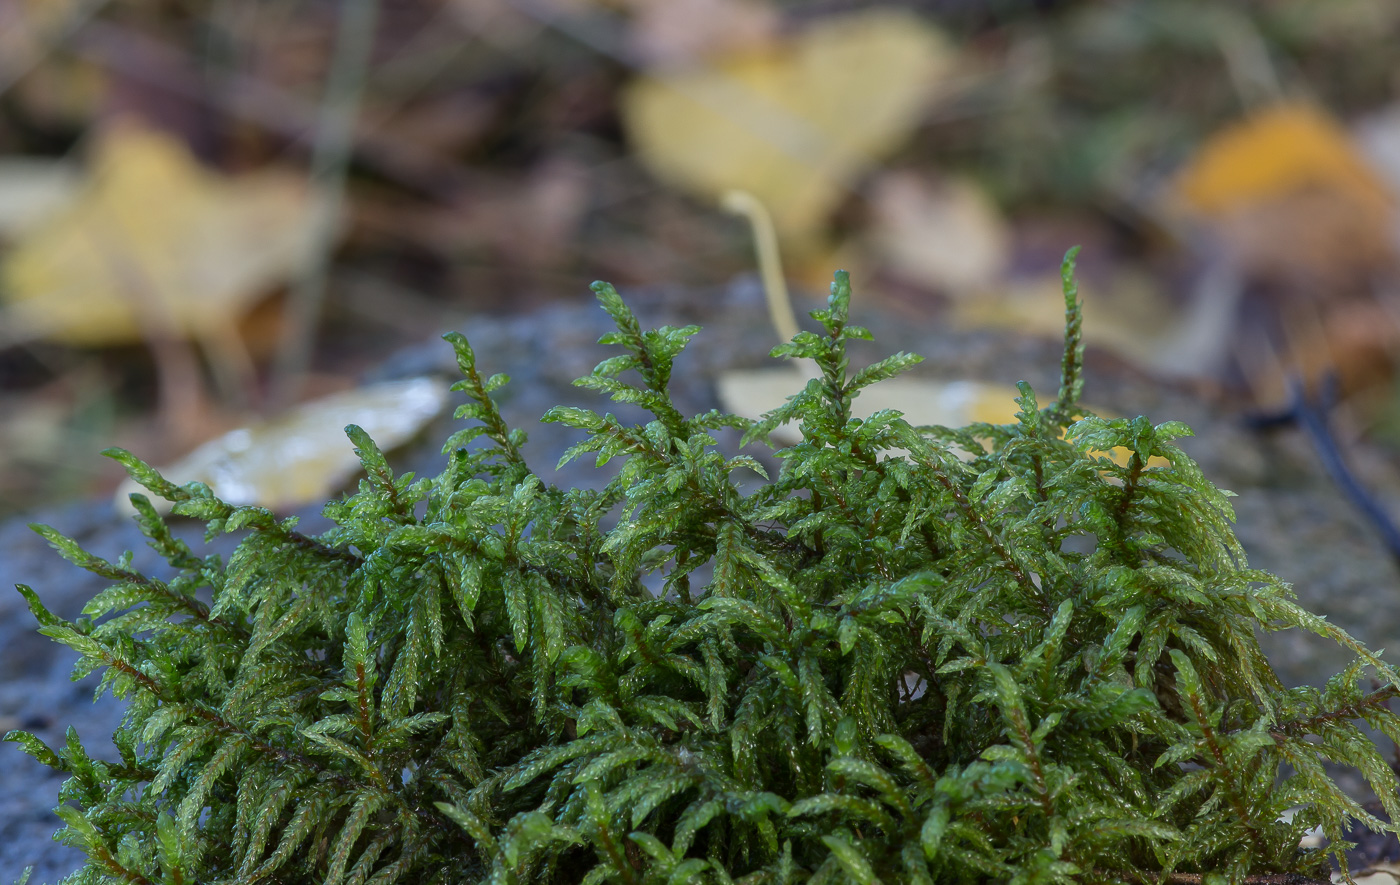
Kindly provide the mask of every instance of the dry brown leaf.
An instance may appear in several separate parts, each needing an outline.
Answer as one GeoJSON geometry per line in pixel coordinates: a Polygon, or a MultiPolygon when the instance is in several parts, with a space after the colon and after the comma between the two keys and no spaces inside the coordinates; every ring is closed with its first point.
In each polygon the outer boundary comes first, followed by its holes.
{"type": "Polygon", "coordinates": [[[983,189],[967,179],[937,180],[910,170],[880,174],[871,185],[868,198],[873,222],[867,234],[873,249],[890,271],[916,284],[958,297],[972,295],[993,286],[1002,275],[1009,251],[1009,234],[1002,216],[983,189]]]}
{"type": "MultiPolygon", "coordinates": [[[[1080,294],[1085,306],[1084,338],[1088,344],[1104,347],[1137,362],[1155,363],[1155,357],[1150,356],[1157,338],[1177,322],[1171,307],[1146,278],[1122,275],[1106,286],[1082,286],[1080,294]]],[[[954,323],[963,328],[999,328],[1050,338],[1062,338],[1064,327],[1063,299],[1055,297],[1062,285],[1058,275],[1017,280],[956,303],[953,312],[954,323]]]]}
{"type": "MultiPolygon", "coordinates": [[[[342,429],[349,424],[359,424],[385,452],[408,441],[445,408],[450,388],[446,381],[427,376],[401,381],[386,382],[336,394],[302,404],[281,417],[231,431],[202,445],[160,473],[174,483],[205,482],[222,500],[238,505],[253,504],[284,512],[326,498],[344,485],[361,467],[342,429]]],[[[116,506],[127,507],[127,494],[143,490],[130,480],[117,491],[116,506]]]]}
{"type": "Polygon", "coordinates": [[[314,202],[302,175],[269,171],[229,179],[201,167],[179,140],[125,123],[105,132],[95,147],[91,179],[76,202],[17,243],[0,268],[7,308],[1,316],[0,343],[43,336],[82,346],[136,342],[155,333],[205,339],[231,334],[235,323],[275,286],[295,273],[308,246],[314,202]]]}
{"type": "Polygon", "coordinates": [[[907,11],[884,8],[819,20],[787,45],[766,51],[738,54],[696,71],[642,77],[629,86],[622,99],[623,117],[635,148],[655,173],[676,186],[711,200],[734,188],[751,192],[769,208],[779,231],[790,243],[815,240],[859,173],[900,145],[915,125],[952,57],[944,38],[921,18],[907,11]]]}

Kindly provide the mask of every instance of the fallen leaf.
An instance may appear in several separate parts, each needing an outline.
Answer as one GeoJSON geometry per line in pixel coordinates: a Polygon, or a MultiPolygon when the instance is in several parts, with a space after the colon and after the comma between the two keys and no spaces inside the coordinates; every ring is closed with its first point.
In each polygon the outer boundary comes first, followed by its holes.
{"type": "Polygon", "coordinates": [[[794,243],[815,240],[860,173],[898,147],[916,124],[952,57],[944,38],[923,19],[907,11],[883,8],[819,20],[785,45],[766,50],[736,54],[697,70],[640,77],[626,88],[621,102],[625,125],[638,154],[657,175],[676,186],[713,201],[732,188],[751,192],[769,208],[780,234],[794,243]]]}
{"type": "MultiPolygon", "coordinates": [[[[1198,289],[1190,306],[1183,310],[1167,300],[1148,276],[1122,271],[1102,285],[1083,285],[1079,293],[1085,305],[1084,341],[1092,346],[1102,347],[1147,370],[1171,376],[1208,373],[1218,366],[1229,339],[1215,340],[1228,331],[1235,304],[1228,293],[1198,289]],[[1209,313],[1204,317],[1192,317],[1204,307],[1209,313]]],[[[1061,285],[1060,277],[1048,275],[1037,278],[1014,280],[955,303],[952,313],[953,324],[962,329],[997,328],[1054,339],[1062,338],[1064,323],[1063,302],[1054,298],[1061,285]]]]}
{"type": "Polygon", "coordinates": [[[1212,136],[1175,180],[1168,200],[1174,212],[1208,228],[1252,277],[1334,291],[1346,288],[1346,280],[1361,278],[1394,259],[1395,194],[1340,126],[1321,110],[1309,105],[1287,104],[1269,108],[1212,136]]]}
{"type": "Polygon", "coordinates": [[[909,281],[955,297],[972,295],[992,287],[1002,276],[1009,250],[1009,234],[998,210],[984,191],[973,182],[963,179],[938,180],[912,171],[901,170],[878,175],[868,190],[872,224],[866,235],[874,251],[892,273],[909,281]]]}
{"type": "MultiPolygon", "coordinates": [[[[239,505],[257,505],[284,512],[330,496],[360,470],[360,463],[342,430],[347,424],[358,424],[387,452],[409,440],[446,406],[450,387],[446,380],[425,376],[407,380],[386,382],[332,395],[300,405],[283,416],[229,432],[202,445],[160,473],[179,485],[193,481],[205,482],[222,500],[239,505]]],[[[117,491],[116,507],[129,507],[127,495],[143,490],[130,479],[117,491]]]]}
{"type": "Polygon", "coordinates": [[[1208,214],[1227,212],[1240,205],[1267,199],[1292,191],[1322,184],[1348,192],[1360,202],[1391,203],[1382,181],[1359,154],[1344,130],[1322,111],[1309,105],[1277,105],[1215,134],[1177,178],[1176,190],[1193,209],[1208,214]]]}
{"type": "Polygon", "coordinates": [[[297,270],[308,245],[314,201],[303,176],[271,170],[230,179],[201,167],[182,143],[166,135],[123,124],[105,133],[96,143],[91,177],[77,200],[19,241],[0,267],[3,296],[9,303],[0,317],[0,344],[41,337],[87,346],[129,343],[149,338],[152,332],[207,339],[230,334],[238,319],[297,270]]]}

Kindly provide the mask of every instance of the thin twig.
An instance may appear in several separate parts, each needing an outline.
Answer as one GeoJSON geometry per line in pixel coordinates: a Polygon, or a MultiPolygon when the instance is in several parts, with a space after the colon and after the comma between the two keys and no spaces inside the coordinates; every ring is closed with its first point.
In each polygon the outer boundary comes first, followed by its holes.
{"type": "MultiPolygon", "coordinates": [[[[235,72],[209,73],[203,78],[171,77],[170,70],[189,67],[185,52],[149,35],[103,21],[91,22],[73,42],[73,51],[82,58],[141,82],[144,86],[174,94],[285,138],[290,149],[315,141],[308,120],[318,116],[316,107],[269,82],[235,72]]],[[[425,197],[446,204],[471,183],[471,175],[387,131],[361,127],[355,134],[354,160],[425,197]]]]}
{"type": "Polygon", "coordinates": [[[344,191],[363,88],[372,49],[378,13],[378,0],[344,0],[313,150],[311,176],[314,190],[321,194],[314,211],[312,234],[303,269],[289,299],[287,323],[277,358],[270,399],[273,408],[283,407],[295,400],[309,365],[326,285],[329,264],[344,205],[344,191]]]}
{"type": "Polygon", "coordinates": [[[1328,423],[1328,412],[1335,399],[1336,376],[1329,374],[1324,379],[1321,393],[1315,402],[1307,397],[1302,380],[1296,377],[1289,380],[1290,406],[1282,412],[1257,416],[1248,420],[1256,430],[1297,423],[1311,441],[1324,469],[1353,505],[1379,533],[1392,558],[1400,565],[1400,529],[1381,505],[1363,486],[1347,463],[1328,423]]]}

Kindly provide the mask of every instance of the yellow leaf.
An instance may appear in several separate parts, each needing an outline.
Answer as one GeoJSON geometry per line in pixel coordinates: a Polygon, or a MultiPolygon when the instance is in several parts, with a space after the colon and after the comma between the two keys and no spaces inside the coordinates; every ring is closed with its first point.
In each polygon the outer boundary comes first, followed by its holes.
{"type": "Polygon", "coordinates": [[[1373,168],[1348,135],[1325,112],[1306,105],[1279,105],[1262,112],[1215,135],[1175,180],[1167,206],[1189,223],[1206,227],[1213,246],[1253,279],[1275,290],[1299,290],[1321,302],[1336,294],[1369,287],[1376,274],[1388,272],[1397,252],[1394,237],[1396,198],[1383,176],[1373,168]]]}
{"type": "MultiPolygon", "coordinates": [[[[332,395],[300,405],[281,417],[231,431],[202,445],[160,473],[177,484],[199,481],[207,484],[221,499],[237,505],[254,504],[282,512],[329,497],[361,468],[358,459],[342,428],[351,423],[361,426],[385,452],[411,439],[425,424],[441,412],[448,399],[449,385],[439,378],[423,377],[387,382],[332,395]]],[[[117,492],[116,507],[127,507],[127,494],[143,490],[129,479],[117,492]]]]}
{"type": "Polygon", "coordinates": [[[1206,143],[1176,181],[1177,192],[1191,208],[1208,215],[1228,212],[1249,204],[1267,202],[1301,189],[1321,187],[1342,191],[1360,204],[1389,206],[1392,200],[1386,185],[1355,148],[1347,134],[1325,113],[1309,105],[1277,105],[1219,133],[1206,143]]]}
{"type": "MultiPolygon", "coordinates": [[[[1226,265],[1200,276],[1184,304],[1173,301],[1161,292],[1159,282],[1132,270],[1119,271],[1100,285],[1082,287],[1079,294],[1085,306],[1084,341],[1092,347],[1102,347],[1161,378],[1208,377],[1219,371],[1231,353],[1238,306],[1243,290],[1237,275],[1226,265]]],[[[998,328],[1017,333],[1059,339],[1063,336],[1064,308],[1055,296],[1062,285],[1058,275],[1016,281],[955,303],[952,315],[953,324],[964,329],[998,328]]]]}
{"type": "Polygon", "coordinates": [[[948,63],[949,52],[941,35],[913,13],[885,8],[825,19],[807,29],[785,47],[731,56],[710,68],[644,77],[629,86],[621,102],[626,126],[639,155],[661,177],[681,188],[713,200],[732,188],[750,191],[769,208],[780,233],[792,240],[812,239],[821,230],[857,175],[905,141],[948,63]]]}
{"type": "Polygon", "coordinates": [[[230,333],[231,326],[274,287],[295,273],[307,245],[315,202],[302,176],[270,171],[230,179],[201,167],[181,143],[166,135],[122,124],[105,134],[96,145],[91,179],[78,200],[23,238],[0,267],[3,294],[9,304],[2,317],[0,342],[47,337],[78,345],[105,345],[136,342],[154,332],[198,338],[230,333]]]}
{"type": "MultiPolygon", "coordinates": [[[[1104,347],[1138,364],[1156,370],[1160,361],[1156,354],[1159,344],[1180,322],[1176,309],[1160,292],[1152,280],[1138,274],[1118,273],[1102,286],[1082,286],[1080,295],[1085,305],[1084,339],[1089,345],[1104,347]]],[[[998,328],[1021,334],[1057,339],[1063,337],[1064,317],[1063,301],[1054,297],[1062,285],[1058,274],[1018,279],[957,302],[952,313],[954,324],[963,329],[998,328]]]]}

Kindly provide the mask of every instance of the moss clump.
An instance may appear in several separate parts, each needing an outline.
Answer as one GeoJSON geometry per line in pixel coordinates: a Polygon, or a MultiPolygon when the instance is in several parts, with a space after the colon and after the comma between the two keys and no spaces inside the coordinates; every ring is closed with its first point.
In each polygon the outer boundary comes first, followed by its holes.
{"type": "Polygon", "coordinates": [[[113,581],[73,624],[55,617],[21,586],[45,633],[82,653],[75,676],[103,670],[102,688],[129,702],[113,762],[91,760],[73,732],[56,752],[28,733],[7,736],[70,777],[61,791],[62,839],[85,849],[90,861],[69,883],[831,883],[1240,881],[1263,873],[1323,876],[1327,854],[1298,850],[1300,835],[1320,824],[1340,862],[1342,834],[1352,821],[1391,830],[1336,788],[1323,763],[1358,767],[1398,821],[1395,775],[1355,722],[1400,736],[1387,702],[1400,690],[1397,672],[1340,630],[1299,608],[1278,578],[1246,568],[1227,499],[1172,442],[1186,426],[1092,417],[1078,405],[1082,348],[1070,256],[1064,270],[1068,327],[1060,393],[1044,408],[1024,383],[1015,424],[915,428],[892,410],[859,421],[850,409],[861,389],[919,361],[903,353],[851,374],[846,343],[870,335],[848,322],[849,280],[838,273],[819,333],[801,332],[774,355],[814,360],[821,374],[759,424],[717,413],[685,417],[666,394],[674,363],[696,327],[644,331],[610,285],[594,288],[618,329],[602,340],[622,349],[578,383],[651,412],[643,426],[573,407],[545,415],[584,433],[566,458],[622,459],[621,473],[601,491],[549,488],[532,473],[490,396],[509,379],[480,376],[468,341],[452,334],[473,425],[448,439],[449,466],[435,479],[396,476],[362,430],[347,428],[368,473],[357,492],[325,506],[335,528],[311,538],[261,508],[228,506],[199,484],[177,487],[125,452],[112,452],[144,486],[217,533],[246,533],[230,559],[197,555],[173,536],[144,496],[133,496],[142,529],[179,574],[166,582],[93,557],[51,530],[39,528],[67,558],[113,581]],[[1322,689],[1283,688],[1255,642],[1257,628],[1310,630],[1350,647],[1357,662],[1322,689]],[[804,441],[781,451],[779,476],[744,492],[760,463],[718,453],[712,432],[728,426],[761,441],[781,422],[799,423],[804,441]]]}

